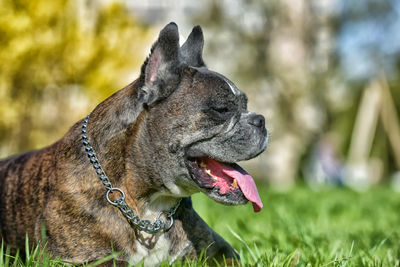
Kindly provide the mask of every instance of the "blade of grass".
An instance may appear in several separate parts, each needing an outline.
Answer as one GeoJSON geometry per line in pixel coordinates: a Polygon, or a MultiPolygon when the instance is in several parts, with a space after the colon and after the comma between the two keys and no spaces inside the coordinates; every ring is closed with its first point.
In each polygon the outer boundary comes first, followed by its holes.
{"type": "Polygon", "coordinates": [[[120,255],[122,253],[120,252],[115,252],[111,254],[110,255],[98,260],[95,262],[87,265],[87,267],[94,267],[111,260],[120,255]]]}
{"type": "Polygon", "coordinates": [[[229,225],[228,228],[232,234],[234,236],[242,243],[243,243],[246,248],[250,254],[252,258],[254,261],[254,263],[257,262],[257,258],[254,253],[246,242],[235,232],[233,230],[229,225]]]}
{"type": "Polygon", "coordinates": [[[28,236],[26,233],[25,242],[25,251],[26,263],[24,264],[28,265],[30,257],[29,242],[28,236]]]}
{"type": "Polygon", "coordinates": [[[7,245],[5,256],[4,254],[5,258],[4,266],[7,267],[10,265],[10,257],[11,259],[10,254],[10,249],[7,245]]]}

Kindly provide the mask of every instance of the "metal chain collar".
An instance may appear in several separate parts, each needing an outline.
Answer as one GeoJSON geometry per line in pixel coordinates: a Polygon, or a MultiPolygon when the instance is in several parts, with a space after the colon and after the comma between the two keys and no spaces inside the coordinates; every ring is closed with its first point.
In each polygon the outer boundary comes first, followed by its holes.
{"type": "Polygon", "coordinates": [[[91,162],[99,178],[107,190],[106,194],[106,198],[109,203],[114,206],[118,207],[123,214],[133,226],[140,230],[150,234],[155,234],[161,230],[165,231],[170,229],[174,223],[173,216],[180,204],[181,200],[180,198],[175,205],[168,211],[161,211],[156,217],[155,221],[145,220],[140,219],[128,205],[125,201],[125,193],[119,188],[113,186],[105,172],[102,167],[97,157],[93,147],[89,143],[87,135],[87,126],[90,115],[88,115],[84,120],[82,126],[82,140],[84,147],[91,162]],[[110,194],[113,194],[115,191],[121,195],[113,200],[110,198],[110,194]],[[161,216],[164,213],[169,220],[168,226],[161,217],[161,216]]]}

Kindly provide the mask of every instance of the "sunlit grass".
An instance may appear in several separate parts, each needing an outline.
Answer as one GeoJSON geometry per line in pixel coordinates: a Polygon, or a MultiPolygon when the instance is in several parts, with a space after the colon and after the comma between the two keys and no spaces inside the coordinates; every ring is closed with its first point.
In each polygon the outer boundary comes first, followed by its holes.
{"type": "Polygon", "coordinates": [[[326,189],[316,192],[304,187],[297,187],[290,191],[281,193],[262,188],[260,192],[265,208],[259,213],[253,213],[251,205],[236,207],[227,207],[217,204],[201,195],[194,196],[193,200],[195,208],[208,224],[234,246],[240,253],[243,264],[278,266],[293,265],[306,266],[310,264],[314,266],[398,266],[400,257],[400,231],[398,225],[400,225],[400,195],[385,187],[374,188],[364,193],[359,193],[345,189],[326,189]]]}
{"type": "MultiPolygon", "coordinates": [[[[199,194],[193,197],[194,207],[210,226],[221,235],[239,251],[241,257],[241,261],[244,266],[399,266],[400,254],[400,195],[385,187],[374,188],[364,193],[359,193],[344,189],[326,189],[316,192],[304,187],[297,187],[288,192],[281,193],[270,190],[265,187],[260,187],[260,192],[265,208],[259,213],[254,213],[250,204],[236,207],[227,207],[214,202],[203,195],[199,194]]],[[[27,254],[22,257],[18,254],[10,256],[9,250],[3,248],[0,257],[0,266],[65,266],[62,261],[50,258],[37,247],[29,249],[27,254]]],[[[205,258],[195,261],[176,262],[172,266],[205,266],[205,258]]],[[[86,266],[96,266],[106,260],[112,259],[115,255],[111,255],[107,258],[86,266]]],[[[161,266],[169,266],[165,263],[161,266]]]]}

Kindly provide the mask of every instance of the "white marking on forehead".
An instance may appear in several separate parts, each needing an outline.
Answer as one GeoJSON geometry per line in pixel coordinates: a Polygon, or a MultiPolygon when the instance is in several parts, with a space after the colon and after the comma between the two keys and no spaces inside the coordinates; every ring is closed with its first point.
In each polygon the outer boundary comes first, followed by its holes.
{"type": "Polygon", "coordinates": [[[239,91],[230,83],[231,82],[226,79],[224,79],[225,81],[229,86],[231,90],[234,95],[239,95],[239,91]]]}

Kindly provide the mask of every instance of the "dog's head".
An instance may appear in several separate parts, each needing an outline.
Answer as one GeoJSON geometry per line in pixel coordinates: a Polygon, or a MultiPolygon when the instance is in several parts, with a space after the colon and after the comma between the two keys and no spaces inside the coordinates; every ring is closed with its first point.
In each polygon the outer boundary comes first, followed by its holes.
{"type": "Polygon", "coordinates": [[[144,105],[146,114],[144,119],[146,144],[152,148],[151,156],[146,159],[147,167],[154,170],[152,176],[160,180],[169,194],[185,196],[201,191],[216,201],[226,204],[242,204],[250,200],[257,212],[263,207],[253,180],[236,162],[250,159],[258,155],[266,149],[268,136],[263,116],[247,111],[247,97],[226,77],[207,68],[202,58],[203,34],[199,26],[194,27],[186,42],[180,48],[178,29],[176,23],[170,23],[160,33],[158,39],[152,48],[150,55],[142,67],[139,83],[138,101],[144,105]]]}

